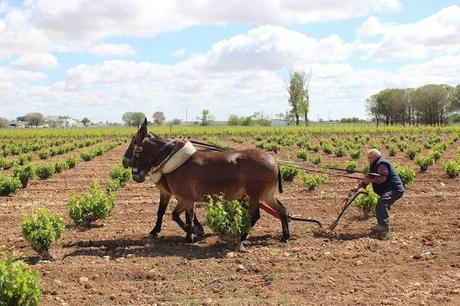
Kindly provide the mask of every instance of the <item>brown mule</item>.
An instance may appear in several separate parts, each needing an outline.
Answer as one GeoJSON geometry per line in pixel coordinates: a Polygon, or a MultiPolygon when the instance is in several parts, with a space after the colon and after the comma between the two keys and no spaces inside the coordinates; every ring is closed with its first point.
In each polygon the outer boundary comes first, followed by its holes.
{"type": "MultiPolygon", "coordinates": [[[[186,241],[192,241],[192,233],[196,230],[194,224],[194,218],[190,218],[184,223],[179,215],[188,209],[194,214],[195,202],[204,201],[208,195],[223,195],[225,199],[241,199],[245,197],[249,199],[252,227],[260,217],[259,205],[266,205],[279,215],[281,220],[283,233],[281,241],[286,242],[290,237],[288,224],[289,220],[287,210],[279,200],[275,199],[274,194],[277,188],[282,192],[281,176],[276,162],[272,156],[258,149],[246,149],[248,150],[220,152],[197,151],[183,164],[171,173],[163,175],[157,184],[162,193],[175,196],[179,202],[173,212],[173,218],[186,233],[186,241]]],[[[134,180],[139,183],[144,181],[146,176],[151,169],[156,167],[168,157],[175,148],[174,144],[156,136],[149,138],[145,121],[134,138],[138,139],[133,145],[134,154],[132,160],[133,168],[132,172],[134,180]]],[[[245,240],[247,235],[243,235],[240,240],[245,240]]]]}
{"type": "MultiPolygon", "coordinates": [[[[160,187],[160,200],[158,209],[157,214],[157,219],[153,228],[149,233],[149,237],[156,238],[161,230],[163,218],[172,195],[160,187]]],[[[123,158],[122,163],[125,168],[132,167],[132,159],[134,151],[134,147],[141,144],[144,138],[145,137],[139,138],[140,132],[133,136],[131,141],[127,149],[124,154],[123,158]]],[[[194,234],[199,236],[203,236],[204,232],[203,228],[196,216],[189,208],[185,213],[186,215],[186,221],[188,224],[193,216],[194,230],[194,234]]],[[[152,138],[157,137],[152,134],[147,132],[147,137],[152,138]]],[[[145,123],[144,123],[146,128],[146,121],[145,123]]]]}

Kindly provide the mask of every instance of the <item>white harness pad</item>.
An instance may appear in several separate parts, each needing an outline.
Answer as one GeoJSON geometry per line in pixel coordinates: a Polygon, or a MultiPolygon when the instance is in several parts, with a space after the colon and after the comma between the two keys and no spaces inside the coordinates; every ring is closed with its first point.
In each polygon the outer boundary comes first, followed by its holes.
{"type": "Polygon", "coordinates": [[[170,157],[168,161],[160,168],[153,172],[150,176],[154,183],[158,182],[163,174],[167,174],[172,172],[184,164],[196,151],[196,149],[191,142],[187,141],[184,146],[177,151],[174,155],[170,157]]]}

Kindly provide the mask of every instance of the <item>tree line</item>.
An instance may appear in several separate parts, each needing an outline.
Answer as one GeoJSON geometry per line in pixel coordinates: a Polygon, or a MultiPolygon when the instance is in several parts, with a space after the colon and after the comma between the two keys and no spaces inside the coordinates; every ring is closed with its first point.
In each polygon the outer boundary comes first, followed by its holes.
{"type": "MultiPolygon", "coordinates": [[[[131,126],[137,126],[141,125],[147,116],[142,112],[127,112],[122,115],[122,120],[126,125],[131,126]]],[[[176,125],[180,125],[182,122],[182,120],[176,118],[166,122],[166,117],[162,111],[157,111],[152,115],[153,123],[154,125],[159,126],[164,125],[165,123],[169,126],[176,125]]],[[[200,114],[196,119],[199,120],[192,123],[199,124],[205,126],[210,125],[213,120],[214,120],[214,116],[207,109],[203,109],[200,114]]]]}
{"type": "Polygon", "coordinates": [[[368,113],[377,124],[392,125],[396,124],[409,125],[435,125],[439,126],[447,124],[449,119],[454,120],[459,116],[455,113],[460,110],[460,84],[455,87],[443,84],[430,84],[415,88],[400,89],[396,88],[385,89],[373,95],[366,100],[366,109],[368,113]]]}
{"type": "MultiPolygon", "coordinates": [[[[25,115],[16,117],[17,122],[22,122],[28,126],[37,127],[41,126],[46,123],[51,127],[56,127],[59,123],[54,120],[45,117],[42,113],[36,112],[32,112],[25,115]]],[[[8,127],[9,123],[8,119],[0,117],[0,128],[8,127]]],[[[79,121],[85,126],[91,125],[91,120],[85,117],[79,121]]],[[[71,117],[65,115],[63,116],[57,116],[57,120],[71,119],[71,117]]]]}

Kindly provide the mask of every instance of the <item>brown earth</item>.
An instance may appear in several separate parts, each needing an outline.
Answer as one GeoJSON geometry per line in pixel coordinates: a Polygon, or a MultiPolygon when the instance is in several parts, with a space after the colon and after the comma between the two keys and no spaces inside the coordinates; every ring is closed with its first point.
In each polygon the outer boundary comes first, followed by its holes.
{"type": "MultiPolygon", "coordinates": [[[[374,219],[362,220],[360,211],[351,207],[337,227],[335,236],[313,236],[314,225],[290,222],[292,239],[286,244],[279,242],[281,227],[278,221],[263,213],[245,245],[247,253],[235,252],[232,245],[220,244],[208,227],[205,239],[191,244],[182,244],[184,234],[169,215],[176,202],[170,203],[159,239],[148,239],[147,235],[155,222],[159,193],[151,182],[139,184],[132,181],[117,193],[116,207],[111,216],[86,232],[73,228],[67,214],[68,200],[70,193],[86,191],[93,176],[106,181],[111,167],[119,162],[126,146],[120,146],[100,157],[44,181],[33,181],[29,187],[12,197],[0,197],[1,249],[27,261],[41,274],[43,305],[330,305],[337,304],[362,305],[460,305],[460,179],[448,179],[437,165],[417,177],[416,182],[410,185],[404,197],[396,203],[391,212],[392,232],[388,240],[378,240],[370,234],[369,228],[375,223],[374,219]],[[67,227],[63,238],[53,246],[51,252],[55,258],[53,262],[38,261],[34,253],[21,236],[20,223],[21,216],[29,213],[42,204],[65,217],[67,227]],[[427,252],[428,256],[418,256],[427,252]]],[[[294,215],[316,217],[326,225],[331,223],[341,208],[341,204],[349,189],[355,185],[356,181],[331,176],[328,183],[309,193],[297,180],[285,184],[285,192],[278,196],[294,215]]],[[[453,158],[456,148],[453,144],[442,158],[453,158]]],[[[295,157],[295,152],[283,152],[277,158],[295,157]]],[[[198,207],[198,218],[204,221],[203,209],[198,207]]],[[[399,157],[398,162],[412,165],[414,163],[399,157]]]]}

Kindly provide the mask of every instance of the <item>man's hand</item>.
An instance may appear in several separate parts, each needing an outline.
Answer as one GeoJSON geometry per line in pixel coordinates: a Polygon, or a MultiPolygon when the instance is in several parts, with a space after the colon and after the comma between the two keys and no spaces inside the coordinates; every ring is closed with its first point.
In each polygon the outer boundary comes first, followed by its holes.
{"type": "Polygon", "coordinates": [[[371,178],[367,175],[363,178],[363,182],[366,184],[372,183],[371,182],[371,178]]]}

